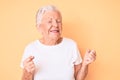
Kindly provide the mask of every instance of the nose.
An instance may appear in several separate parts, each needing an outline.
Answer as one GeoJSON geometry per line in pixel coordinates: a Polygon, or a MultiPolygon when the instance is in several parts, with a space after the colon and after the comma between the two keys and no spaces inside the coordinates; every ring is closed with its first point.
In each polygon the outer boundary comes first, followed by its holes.
{"type": "Polygon", "coordinates": [[[58,25],[57,20],[54,20],[53,23],[52,23],[54,27],[58,27],[58,25]]]}

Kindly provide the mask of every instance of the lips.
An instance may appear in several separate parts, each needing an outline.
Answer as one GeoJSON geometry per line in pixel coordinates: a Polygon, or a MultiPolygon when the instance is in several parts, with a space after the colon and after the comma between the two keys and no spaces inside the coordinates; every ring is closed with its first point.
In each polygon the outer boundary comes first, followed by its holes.
{"type": "Polygon", "coordinates": [[[60,31],[58,30],[50,30],[50,32],[57,33],[60,31]]]}

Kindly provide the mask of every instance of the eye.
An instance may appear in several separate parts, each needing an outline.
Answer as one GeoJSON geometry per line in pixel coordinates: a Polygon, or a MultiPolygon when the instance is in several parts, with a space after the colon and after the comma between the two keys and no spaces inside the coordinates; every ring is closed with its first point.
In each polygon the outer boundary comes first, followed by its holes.
{"type": "Polygon", "coordinates": [[[56,20],[57,23],[61,23],[61,20],[56,20]]]}
{"type": "Polygon", "coordinates": [[[48,23],[52,23],[52,20],[49,20],[48,23]]]}

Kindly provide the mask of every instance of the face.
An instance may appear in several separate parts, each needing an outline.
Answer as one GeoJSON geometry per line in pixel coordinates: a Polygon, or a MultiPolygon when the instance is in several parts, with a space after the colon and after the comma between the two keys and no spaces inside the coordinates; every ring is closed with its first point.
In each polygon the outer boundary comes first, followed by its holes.
{"type": "Polygon", "coordinates": [[[42,20],[39,26],[39,30],[43,36],[44,38],[48,38],[49,40],[49,38],[53,39],[57,38],[56,39],[60,38],[62,30],[62,18],[59,12],[57,11],[48,11],[44,13],[42,19],[42,20]]]}

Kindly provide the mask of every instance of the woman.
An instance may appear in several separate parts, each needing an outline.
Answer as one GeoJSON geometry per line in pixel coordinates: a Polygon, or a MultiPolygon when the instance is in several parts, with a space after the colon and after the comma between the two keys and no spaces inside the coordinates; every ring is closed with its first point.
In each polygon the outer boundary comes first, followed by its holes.
{"type": "Polygon", "coordinates": [[[96,54],[94,50],[88,50],[85,55],[83,61],[82,59],[76,44],[73,40],[66,38],[65,38],[61,36],[62,30],[62,17],[60,11],[53,6],[46,6],[40,9],[39,8],[36,18],[36,22],[38,31],[42,34],[42,38],[31,43],[27,46],[23,55],[21,66],[23,69],[23,71],[22,80],[84,80],[87,74],[88,69],[88,65],[94,61],[96,56],[96,54]]]}

